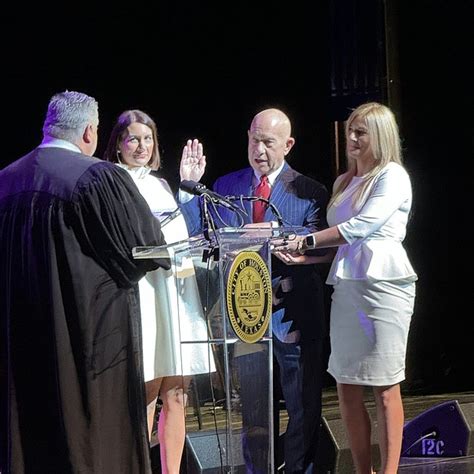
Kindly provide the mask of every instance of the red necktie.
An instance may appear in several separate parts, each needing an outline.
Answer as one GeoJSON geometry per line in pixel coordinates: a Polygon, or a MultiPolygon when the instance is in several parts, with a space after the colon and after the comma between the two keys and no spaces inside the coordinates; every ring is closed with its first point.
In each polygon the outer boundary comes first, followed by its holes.
{"type": "MultiPolygon", "coordinates": [[[[262,175],[259,183],[255,189],[254,196],[261,197],[267,200],[269,199],[271,191],[270,185],[268,181],[268,177],[266,175],[262,175]]],[[[256,223],[263,222],[266,209],[267,209],[267,204],[261,201],[254,201],[253,206],[253,222],[256,223]]]]}

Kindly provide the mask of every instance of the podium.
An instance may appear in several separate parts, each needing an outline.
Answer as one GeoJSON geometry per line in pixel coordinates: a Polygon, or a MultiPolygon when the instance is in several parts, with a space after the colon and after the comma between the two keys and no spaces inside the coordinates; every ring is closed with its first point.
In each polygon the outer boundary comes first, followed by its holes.
{"type": "Polygon", "coordinates": [[[177,291],[184,292],[189,285],[196,287],[198,295],[192,305],[198,305],[206,331],[186,327],[182,312],[190,309],[179,305],[178,315],[182,355],[194,345],[204,346],[209,359],[209,373],[194,375],[188,395],[190,400],[186,418],[186,453],[187,473],[274,473],[274,438],[272,384],[272,339],[271,324],[272,304],[270,247],[272,239],[282,236],[283,230],[265,227],[235,228],[216,229],[209,238],[198,236],[173,244],[157,247],[137,247],[133,249],[134,258],[170,258],[177,291]]]}

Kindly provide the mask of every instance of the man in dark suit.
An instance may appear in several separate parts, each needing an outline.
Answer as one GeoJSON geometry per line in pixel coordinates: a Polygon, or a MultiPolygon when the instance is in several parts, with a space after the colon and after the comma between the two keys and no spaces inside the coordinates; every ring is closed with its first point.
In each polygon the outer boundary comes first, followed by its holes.
{"type": "MultiPolygon", "coordinates": [[[[272,320],[275,369],[280,375],[273,380],[280,386],[285,402],[289,418],[284,440],[285,473],[313,473],[313,463],[317,448],[321,409],[321,363],[324,325],[323,284],[314,266],[288,266],[278,259],[272,258],[272,278],[274,299],[272,320]]],[[[291,124],[289,119],[282,111],[275,109],[265,109],[254,117],[248,132],[248,158],[251,166],[216,179],[213,190],[221,195],[248,196],[255,195],[262,176],[266,176],[270,203],[279,210],[285,226],[303,226],[312,231],[326,227],[325,213],[328,197],[327,191],[323,185],[291,168],[285,159],[296,141],[291,135],[291,124]]],[[[202,221],[198,199],[182,200],[181,207],[192,233],[202,232],[202,221]]],[[[219,212],[223,222],[230,226],[237,226],[253,223],[255,214],[251,201],[244,201],[246,216],[242,221],[242,217],[223,207],[219,212]]],[[[205,162],[198,156],[182,159],[181,175],[198,181],[204,172],[205,162]]],[[[258,219],[266,222],[275,220],[274,212],[269,206],[258,219]]],[[[273,406],[278,410],[278,404],[276,399],[273,406]]],[[[278,435],[278,423],[274,428],[278,435]]]]}

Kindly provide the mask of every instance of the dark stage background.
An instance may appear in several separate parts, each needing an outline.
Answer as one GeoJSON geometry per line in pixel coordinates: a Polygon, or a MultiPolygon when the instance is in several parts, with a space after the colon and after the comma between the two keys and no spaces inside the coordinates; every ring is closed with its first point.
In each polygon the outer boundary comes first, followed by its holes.
{"type": "MultiPolygon", "coordinates": [[[[389,44],[380,43],[380,35],[372,38],[377,52],[385,49],[385,60],[392,70],[378,78],[389,83],[379,88],[380,99],[391,103],[398,115],[404,143],[406,165],[412,176],[415,200],[406,246],[420,279],[408,353],[406,391],[416,393],[452,391],[474,388],[471,289],[464,272],[470,272],[471,239],[466,229],[468,214],[462,211],[468,196],[467,175],[472,166],[472,76],[466,73],[472,53],[471,1],[433,1],[326,0],[303,7],[298,3],[236,2],[211,5],[205,2],[159,2],[152,6],[139,3],[98,11],[98,7],[79,4],[69,7],[68,13],[43,5],[24,11],[15,5],[2,18],[2,60],[4,132],[0,166],[5,166],[40,143],[42,123],[49,98],[54,93],[66,89],[83,91],[97,98],[100,110],[98,157],[103,152],[112,123],[123,109],[140,108],[153,115],[158,125],[164,175],[175,189],[178,183],[178,162],[185,139],[197,137],[204,142],[209,165],[202,181],[210,186],[217,176],[246,165],[246,132],[253,114],[269,105],[284,109],[292,119],[296,144],[289,161],[292,166],[331,187],[335,176],[333,121],[347,118],[349,105],[356,105],[374,96],[343,93],[335,98],[331,91],[335,73],[334,64],[341,58],[350,64],[355,45],[349,40],[334,47],[334,38],[344,39],[355,25],[363,32],[383,16],[385,22],[379,27],[391,38],[389,44]]],[[[372,59],[359,52],[368,63],[372,59]]]]}

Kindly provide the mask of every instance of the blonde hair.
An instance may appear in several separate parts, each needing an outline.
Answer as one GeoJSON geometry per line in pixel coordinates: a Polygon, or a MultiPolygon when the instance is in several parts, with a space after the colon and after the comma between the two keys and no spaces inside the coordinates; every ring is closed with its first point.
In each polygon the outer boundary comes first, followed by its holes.
{"type": "MultiPolygon", "coordinates": [[[[347,120],[345,126],[345,131],[346,143],[349,138],[349,130],[352,123],[356,118],[364,120],[366,125],[370,141],[370,145],[375,163],[374,167],[365,175],[358,190],[354,193],[353,200],[353,204],[357,209],[363,202],[375,176],[390,162],[394,162],[402,165],[401,146],[398,126],[394,115],[388,107],[379,103],[371,102],[359,106],[353,111],[347,120]]],[[[347,160],[347,172],[339,176],[335,183],[332,197],[329,203],[329,207],[341,195],[357,172],[357,164],[355,159],[349,157],[346,152],[347,160]]]]}

